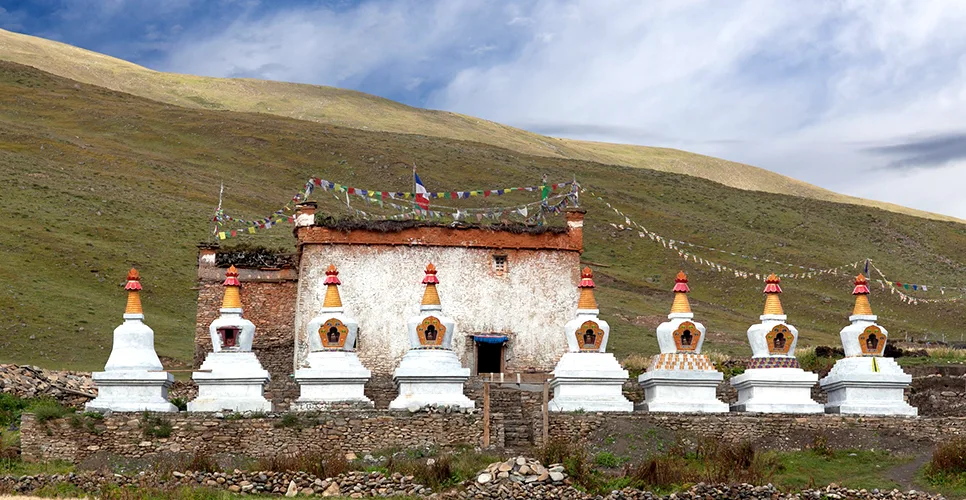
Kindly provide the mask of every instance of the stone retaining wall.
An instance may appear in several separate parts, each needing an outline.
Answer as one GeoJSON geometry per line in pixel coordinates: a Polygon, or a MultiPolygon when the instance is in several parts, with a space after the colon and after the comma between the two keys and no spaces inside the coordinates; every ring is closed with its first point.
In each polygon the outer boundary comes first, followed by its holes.
{"type": "MultiPolygon", "coordinates": [[[[734,442],[750,441],[765,449],[792,450],[818,445],[839,449],[860,448],[886,449],[899,452],[918,451],[957,436],[966,436],[966,418],[958,417],[931,418],[867,417],[828,415],[769,415],[731,414],[711,415],[628,413],[551,413],[549,420],[549,441],[563,441],[588,445],[619,440],[641,441],[643,445],[652,445],[659,442],[666,446],[678,443],[693,445],[707,439],[734,442]]],[[[543,440],[543,419],[538,415],[533,420],[534,439],[539,446],[543,440]]]]}
{"type": "MultiPolygon", "coordinates": [[[[79,415],[46,422],[38,422],[32,414],[24,414],[21,423],[22,456],[28,461],[61,460],[77,463],[96,455],[144,458],[172,453],[204,452],[213,455],[227,453],[257,459],[289,454],[312,452],[367,453],[396,447],[401,448],[432,447],[447,448],[463,445],[482,446],[483,422],[482,413],[414,413],[373,410],[325,412],[317,415],[300,414],[297,425],[293,425],[291,418],[276,414],[262,418],[227,419],[208,414],[151,414],[150,419],[160,418],[171,424],[170,437],[162,438],[146,436],[145,414],[113,414],[97,420],[79,415]]],[[[490,445],[501,449],[504,444],[503,418],[501,414],[491,414],[490,445]]]]}

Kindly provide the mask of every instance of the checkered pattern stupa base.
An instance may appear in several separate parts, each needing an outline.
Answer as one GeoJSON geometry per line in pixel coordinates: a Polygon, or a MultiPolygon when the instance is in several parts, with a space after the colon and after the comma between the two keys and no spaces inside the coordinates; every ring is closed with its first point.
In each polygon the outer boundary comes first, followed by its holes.
{"type": "Polygon", "coordinates": [[[746,369],[782,368],[801,368],[796,358],[792,357],[758,357],[756,358],[752,358],[746,369]]]}
{"type": "Polygon", "coordinates": [[[664,353],[654,356],[648,371],[661,370],[685,370],[708,371],[716,371],[714,365],[706,355],[690,353],[664,353]]]}

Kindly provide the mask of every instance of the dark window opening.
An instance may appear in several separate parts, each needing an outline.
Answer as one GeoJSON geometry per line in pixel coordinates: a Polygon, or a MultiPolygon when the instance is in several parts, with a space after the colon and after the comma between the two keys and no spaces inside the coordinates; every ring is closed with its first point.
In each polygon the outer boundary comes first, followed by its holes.
{"type": "Polygon", "coordinates": [[[222,342],[222,348],[235,347],[237,344],[237,339],[239,330],[236,328],[219,328],[218,332],[222,342]]]}
{"type": "Polygon", "coordinates": [[[866,340],[866,346],[869,351],[877,351],[877,347],[879,343],[878,337],[874,334],[870,334],[866,340]]]}
{"type": "Polygon", "coordinates": [[[333,326],[329,330],[327,334],[327,340],[329,344],[338,344],[340,340],[340,334],[337,328],[333,326]]]}
{"type": "Polygon", "coordinates": [[[784,348],[786,343],[786,339],[783,333],[779,333],[775,336],[774,341],[774,348],[777,349],[782,349],[784,348]]]}
{"type": "Polygon", "coordinates": [[[494,255],[493,258],[494,271],[499,274],[504,274],[507,270],[507,255],[494,255]]]}
{"type": "Polygon", "coordinates": [[[685,329],[687,330],[684,330],[681,336],[681,342],[682,346],[691,346],[692,344],[692,335],[690,329],[685,329]]]}
{"type": "Polygon", "coordinates": [[[503,352],[504,344],[500,343],[490,343],[476,342],[477,362],[477,374],[492,373],[502,373],[503,369],[503,352]]]}
{"type": "Polygon", "coordinates": [[[437,338],[438,333],[434,325],[429,325],[426,329],[424,334],[426,341],[431,342],[435,342],[437,338]]]}

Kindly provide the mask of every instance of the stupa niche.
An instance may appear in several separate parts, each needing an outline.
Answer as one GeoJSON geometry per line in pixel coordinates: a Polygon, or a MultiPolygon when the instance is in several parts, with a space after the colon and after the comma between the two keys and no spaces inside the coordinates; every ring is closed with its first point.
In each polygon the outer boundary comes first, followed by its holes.
{"type": "Polygon", "coordinates": [[[889,333],[882,327],[876,324],[877,316],[873,314],[868,297],[870,293],[867,279],[862,273],[856,277],[854,290],[855,302],[852,314],[849,318],[851,324],[841,330],[840,335],[846,358],[837,361],[827,376],[820,381],[821,388],[828,394],[828,401],[825,407],[828,413],[875,415],[917,415],[917,409],[904,401],[904,389],[911,384],[911,376],[903,372],[894,359],[883,356],[889,333]]]}
{"type": "Polygon", "coordinates": [[[682,270],[675,278],[674,299],[667,321],[659,325],[656,332],[661,352],[653,358],[647,371],[639,376],[638,380],[645,392],[645,400],[641,408],[653,412],[729,412],[729,406],[716,398],[717,385],[723,380],[723,374],[717,371],[709,358],[700,352],[706,335],[706,329],[702,324],[694,321],[687,295],[690,291],[687,277],[682,270]]]}
{"type": "Polygon", "coordinates": [[[628,372],[622,368],[614,356],[606,351],[610,328],[606,322],[598,318],[599,311],[593,292],[594,285],[591,268],[587,267],[582,271],[579,286],[580,292],[576,317],[565,325],[565,333],[569,351],[562,356],[552,373],[550,384],[554,394],[548,405],[551,411],[593,411],[610,412],[614,411],[629,412],[633,410],[633,403],[625,398],[622,393],[623,384],[628,378],[628,372]]]}
{"type": "Polygon", "coordinates": [[[198,387],[198,397],[188,403],[188,410],[195,412],[210,412],[228,410],[240,412],[247,411],[272,411],[272,405],[263,395],[265,385],[270,379],[269,373],[263,369],[252,349],[255,327],[252,322],[244,318],[240,297],[240,283],[237,269],[232,265],[226,272],[224,299],[219,317],[213,321],[209,327],[212,347],[201,367],[192,376],[198,387]]]}
{"type": "Polygon", "coordinates": [[[798,339],[798,330],[788,323],[781,304],[779,296],[782,292],[779,278],[773,274],[767,277],[764,292],[766,296],[764,311],[760,317],[761,323],[752,325],[747,333],[754,356],[743,374],[731,378],[730,383],[738,390],[738,400],[730,407],[735,411],[774,413],[824,413],[824,407],[811,399],[811,389],[819,379],[816,374],[802,370],[794,354],[798,339]]]}
{"type": "Polygon", "coordinates": [[[455,321],[443,315],[437,288],[439,283],[435,266],[431,263],[427,266],[422,283],[426,285],[419,314],[408,319],[408,332],[411,348],[407,351],[393,375],[399,394],[389,405],[390,409],[413,409],[429,406],[454,406],[462,408],[473,408],[475,403],[464,395],[463,388],[471,370],[463,367],[452,347],[452,339],[456,329],[455,321]]]}
{"type": "Polygon", "coordinates": [[[308,323],[308,334],[310,352],[303,367],[295,371],[295,378],[300,388],[300,396],[291,407],[295,410],[319,409],[334,403],[373,407],[373,402],[364,395],[365,386],[372,373],[363,366],[354,351],[359,323],[345,314],[338,287],[342,284],[338,277],[338,270],[331,264],[326,271],[326,277],[323,283],[327,288],[320,313],[308,323]]]}
{"type": "Polygon", "coordinates": [[[84,406],[87,411],[114,411],[119,412],[152,411],[166,412],[179,411],[168,400],[168,390],[174,382],[174,376],[165,372],[154,348],[154,331],[143,322],[144,316],[139,294],[142,288],[138,271],[132,268],[128,274],[125,288],[128,294],[123,323],[114,330],[112,351],[103,371],[91,374],[99,395],[84,406]]]}

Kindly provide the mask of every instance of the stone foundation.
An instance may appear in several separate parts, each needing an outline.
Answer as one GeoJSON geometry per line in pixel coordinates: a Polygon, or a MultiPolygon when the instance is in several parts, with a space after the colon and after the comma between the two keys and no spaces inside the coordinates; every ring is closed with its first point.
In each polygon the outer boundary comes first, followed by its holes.
{"type": "MultiPolygon", "coordinates": [[[[144,414],[113,414],[98,421],[77,415],[80,425],[70,417],[46,422],[37,422],[32,414],[23,414],[21,425],[22,457],[28,461],[65,460],[76,464],[96,455],[118,456],[130,458],[149,458],[171,453],[231,454],[255,459],[290,454],[321,452],[355,453],[359,455],[392,448],[436,447],[444,449],[463,445],[483,446],[483,419],[481,413],[419,413],[375,411],[343,411],[300,415],[297,425],[290,421],[285,425],[283,416],[276,414],[262,418],[225,419],[209,415],[184,413],[174,414],[152,414],[150,418],[161,418],[172,426],[170,436],[162,438],[146,435],[144,414]]],[[[490,414],[490,446],[496,448],[504,448],[503,415],[490,414]]]]}
{"type": "MultiPolygon", "coordinates": [[[[679,442],[692,445],[706,439],[733,442],[749,441],[765,449],[788,450],[803,449],[821,442],[832,448],[873,448],[901,452],[920,451],[937,443],[958,436],[966,436],[966,418],[952,418],[863,417],[832,415],[748,415],[734,414],[706,415],[684,414],[614,413],[602,414],[584,413],[550,414],[549,421],[549,441],[563,441],[588,445],[603,442],[608,438],[625,439],[629,436],[645,437],[650,441],[658,440],[667,445],[679,442]]],[[[537,414],[532,423],[535,444],[543,444],[543,418],[537,414]]]]}

